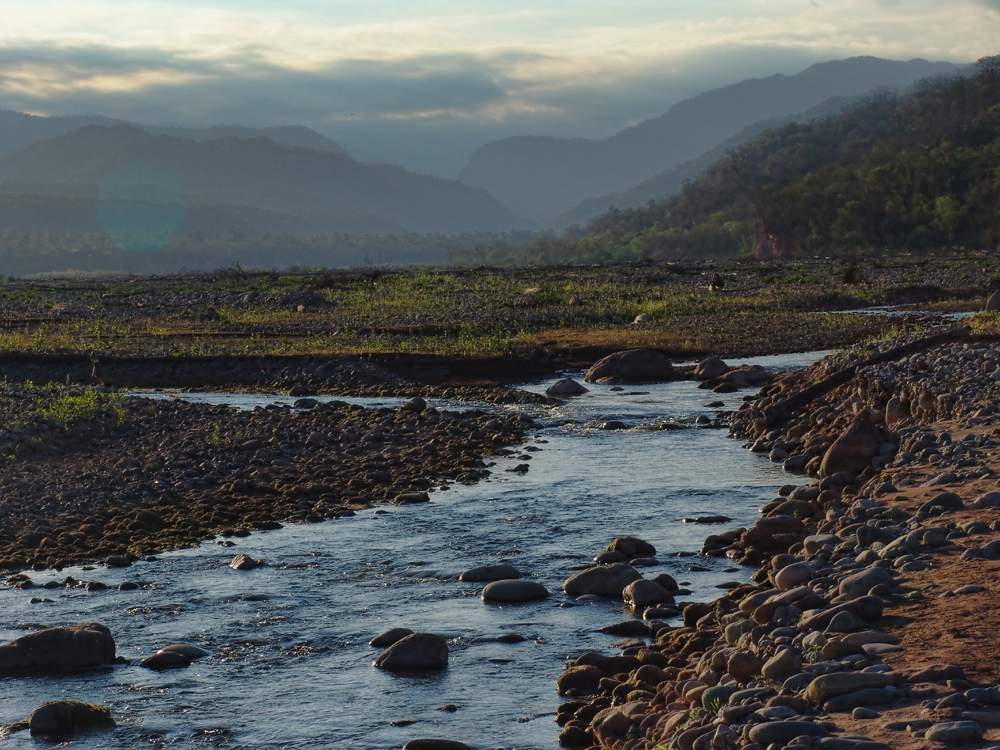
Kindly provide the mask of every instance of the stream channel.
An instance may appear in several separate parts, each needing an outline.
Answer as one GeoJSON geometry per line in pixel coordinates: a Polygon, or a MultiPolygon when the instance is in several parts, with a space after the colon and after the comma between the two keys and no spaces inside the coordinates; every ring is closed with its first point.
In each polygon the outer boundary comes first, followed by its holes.
{"type": "MultiPolygon", "coordinates": [[[[682,601],[708,601],[720,595],[719,583],[746,580],[749,573],[724,558],[693,556],[708,533],[753,523],[759,508],[782,484],[800,481],[728,438],[726,430],[694,427],[697,416],[739,406],[745,392],[719,395],[682,381],[614,390],[600,384],[558,407],[477,405],[431,402],[436,408],[518,408],[537,421],[519,455],[496,459],[489,480],[431,493],[431,504],[373,509],[324,523],[295,525],[239,539],[228,549],[214,540],[123,569],[77,568],[30,574],[37,584],[70,576],[107,583],[108,591],[0,589],[0,637],[4,642],[24,634],[23,625],[64,625],[96,620],[112,629],[121,656],[136,661],[170,643],[195,643],[213,654],[187,668],[158,672],[131,665],[82,674],[0,679],[0,724],[21,719],[46,700],[69,699],[108,705],[119,725],[113,732],[67,740],[72,747],[396,748],[417,737],[457,739],[478,748],[557,748],[555,683],[567,660],[591,649],[613,654],[613,637],[597,629],[630,617],[619,601],[576,603],[561,593],[561,583],[619,535],[635,535],[655,544],[660,565],[640,570],[648,578],[667,571],[692,592],[682,601]],[[439,673],[405,677],[372,668],[371,638],[392,626],[437,633],[449,638],[451,665],[439,673]],[[457,582],[458,573],[474,566],[508,561],[551,591],[548,600],[496,607],[480,601],[481,584],[457,582]],[[248,573],[229,570],[228,561],[241,551],[268,563],[248,573]],[[719,527],[685,522],[684,518],[721,514],[732,519],[719,527]],[[611,418],[638,429],[608,431],[597,428],[611,418]],[[114,587],[126,580],[140,582],[140,590],[118,592],[114,587]],[[500,643],[497,637],[513,632],[526,638],[521,643],[500,643]],[[520,463],[530,464],[526,475],[504,471],[520,463]],[[29,604],[32,596],[49,596],[54,602],[29,604]],[[656,429],[664,421],[683,425],[683,429],[656,429]]],[[[168,395],[246,408],[294,400],[277,396],[187,393],[168,395]]],[[[775,368],[807,367],[821,352],[744,360],[775,368]]],[[[10,749],[47,745],[22,731],[1,742],[10,749]]],[[[400,399],[343,399],[368,406],[398,406],[400,399]]],[[[552,381],[526,387],[541,393],[552,381]]]]}

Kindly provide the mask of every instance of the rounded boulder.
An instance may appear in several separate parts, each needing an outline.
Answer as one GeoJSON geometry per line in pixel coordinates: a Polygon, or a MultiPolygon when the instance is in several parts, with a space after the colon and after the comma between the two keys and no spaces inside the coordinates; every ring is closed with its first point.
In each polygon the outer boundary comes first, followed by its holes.
{"type": "Polygon", "coordinates": [[[549,594],[548,590],[541,584],[534,581],[515,579],[499,580],[488,584],[482,592],[481,597],[484,602],[493,602],[506,603],[530,601],[547,598],[549,594]]]}
{"type": "Polygon", "coordinates": [[[413,633],[394,643],[373,661],[373,667],[394,671],[443,669],[448,666],[449,651],[446,640],[439,635],[428,633],[413,633]]]}

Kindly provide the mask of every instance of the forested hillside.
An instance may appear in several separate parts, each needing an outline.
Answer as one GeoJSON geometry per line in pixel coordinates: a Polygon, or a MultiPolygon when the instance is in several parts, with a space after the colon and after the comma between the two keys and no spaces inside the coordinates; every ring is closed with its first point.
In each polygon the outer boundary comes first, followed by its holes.
{"type": "Polygon", "coordinates": [[[654,257],[757,255],[764,258],[852,252],[911,251],[956,247],[995,249],[1000,241],[1000,55],[981,59],[973,76],[922,80],[904,99],[889,93],[873,95],[839,115],[769,130],[716,162],[672,199],[641,209],[612,211],[589,224],[587,235],[576,241],[548,239],[517,248],[496,245],[475,251],[475,262],[576,260],[583,261],[654,257]]]}
{"type": "Polygon", "coordinates": [[[751,79],[705,92],[675,105],[660,116],[642,122],[601,140],[528,136],[506,138],[482,146],[471,157],[458,178],[467,184],[485,188],[516,214],[541,220],[560,214],[586,198],[630,189],[647,179],[704,154],[748,126],[772,118],[794,116],[830,98],[860,96],[882,87],[903,90],[924,77],[957,71],[956,65],[922,60],[890,61],[867,56],[819,63],[795,75],[751,79]]]}

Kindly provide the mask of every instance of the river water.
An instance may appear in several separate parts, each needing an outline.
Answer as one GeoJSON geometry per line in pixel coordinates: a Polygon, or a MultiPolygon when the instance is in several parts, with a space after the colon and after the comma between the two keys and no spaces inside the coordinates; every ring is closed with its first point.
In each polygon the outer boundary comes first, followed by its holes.
{"type": "MultiPolygon", "coordinates": [[[[714,400],[737,409],[743,394],[714,395],[687,381],[614,390],[600,385],[558,407],[484,407],[521,409],[538,421],[525,448],[497,461],[487,482],[432,493],[431,504],[368,510],[337,520],[254,534],[227,548],[211,541],[123,569],[67,569],[59,573],[31,573],[36,584],[70,575],[115,586],[128,579],[143,584],[139,591],[0,590],[0,640],[25,634],[18,626],[101,622],[113,631],[120,655],[137,660],[170,643],[194,643],[214,654],[184,669],[157,672],[130,665],[86,674],[0,679],[0,724],[21,719],[46,700],[71,699],[108,705],[120,726],[114,732],[69,740],[69,747],[120,748],[175,746],[251,748],[397,748],[418,736],[456,739],[478,748],[556,748],[555,683],[567,660],[589,649],[616,653],[598,628],[630,617],[619,602],[576,603],[561,593],[561,582],[618,536],[632,533],[656,545],[660,565],[641,571],[648,577],[667,571],[692,591],[685,602],[718,597],[720,583],[745,580],[748,573],[725,559],[689,556],[715,528],[682,521],[687,517],[722,514],[733,520],[721,528],[752,524],[760,505],[793,477],[728,438],[725,430],[693,427],[696,416],[715,416],[714,400]],[[446,670],[431,675],[401,676],[373,669],[370,638],[393,626],[448,636],[452,661],[446,670]],[[455,581],[462,569],[504,561],[547,586],[552,596],[540,602],[505,606],[484,605],[480,585],[455,581]],[[240,551],[269,563],[250,572],[231,571],[226,564],[240,551]],[[633,429],[609,431],[596,428],[612,418],[633,429]],[[526,638],[521,643],[500,643],[497,637],[513,632],[526,638]],[[522,462],[531,467],[525,475],[504,471],[522,462]],[[52,598],[52,603],[28,603],[32,596],[52,598]],[[683,429],[656,429],[666,421],[683,429]]],[[[177,394],[171,397],[220,402],[243,408],[292,399],[228,394],[177,394]]],[[[808,366],[818,353],[748,360],[773,367],[808,366]]],[[[24,731],[3,741],[8,748],[37,747],[24,731]]],[[[370,406],[399,404],[392,399],[345,399],[370,406]]],[[[468,408],[463,404],[431,403],[439,408],[468,408]]],[[[551,381],[528,386],[540,393],[551,381]]]]}

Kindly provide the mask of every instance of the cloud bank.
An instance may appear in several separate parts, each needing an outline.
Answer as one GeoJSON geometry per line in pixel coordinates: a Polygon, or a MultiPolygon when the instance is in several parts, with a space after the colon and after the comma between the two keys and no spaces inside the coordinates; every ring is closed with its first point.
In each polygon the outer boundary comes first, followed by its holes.
{"type": "Polygon", "coordinates": [[[362,4],[294,0],[284,3],[181,0],[37,2],[8,0],[0,26],[0,106],[42,114],[102,114],[158,124],[203,125],[231,123],[258,125],[305,123],[333,137],[362,157],[399,161],[410,167],[447,175],[457,172],[469,151],[488,139],[518,133],[600,137],[664,111],[674,102],[714,86],[777,72],[794,73],[817,61],[856,55],[970,61],[1000,51],[1000,0],[710,0],[700,3],[643,0],[556,2],[414,0],[406,3],[377,0],[362,4]]]}

